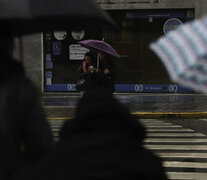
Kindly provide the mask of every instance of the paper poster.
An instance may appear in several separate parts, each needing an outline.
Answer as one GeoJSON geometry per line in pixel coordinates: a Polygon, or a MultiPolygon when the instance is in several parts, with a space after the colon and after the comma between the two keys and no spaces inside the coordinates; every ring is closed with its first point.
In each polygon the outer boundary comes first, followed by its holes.
{"type": "Polygon", "coordinates": [[[70,60],[83,60],[86,53],[86,52],[90,51],[89,50],[85,48],[78,44],[73,44],[69,46],[69,56],[70,60]]]}

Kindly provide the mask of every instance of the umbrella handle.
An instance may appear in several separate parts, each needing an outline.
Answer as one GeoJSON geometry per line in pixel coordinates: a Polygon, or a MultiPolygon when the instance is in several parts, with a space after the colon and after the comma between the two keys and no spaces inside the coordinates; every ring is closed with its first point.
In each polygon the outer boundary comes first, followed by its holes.
{"type": "Polygon", "coordinates": [[[98,52],[97,61],[97,68],[99,68],[100,55],[98,52]]]}
{"type": "MultiPolygon", "coordinates": [[[[97,61],[97,68],[99,68],[100,55],[98,52],[97,61]]],[[[102,41],[104,41],[104,37],[103,36],[102,41]]]]}

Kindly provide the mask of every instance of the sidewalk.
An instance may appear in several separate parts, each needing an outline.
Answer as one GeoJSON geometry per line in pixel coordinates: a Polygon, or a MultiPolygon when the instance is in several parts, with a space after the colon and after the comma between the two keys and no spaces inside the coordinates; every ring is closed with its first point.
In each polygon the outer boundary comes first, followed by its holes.
{"type": "MultiPolygon", "coordinates": [[[[207,118],[207,95],[199,94],[176,94],[170,93],[172,94],[164,93],[141,93],[137,94],[131,93],[126,93],[128,94],[122,93],[124,94],[114,94],[114,97],[118,99],[122,103],[130,109],[131,113],[142,118],[207,118]]],[[[43,104],[46,109],[47,113],[52,116],[73,116],[75,111],[76,106],[80,98],[80,94],[72,94],[66,93],[64,94],[48,94],[43,96],[43,104]]]]}

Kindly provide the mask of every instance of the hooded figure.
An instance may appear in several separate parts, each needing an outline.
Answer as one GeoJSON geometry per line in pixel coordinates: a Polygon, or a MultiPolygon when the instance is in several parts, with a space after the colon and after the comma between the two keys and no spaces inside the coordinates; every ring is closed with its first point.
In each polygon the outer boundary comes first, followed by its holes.
{"type": "Polygon", "coordinates": [[[0,70],[0,179],[3,180],[12,178],[16,174],[22,173],[24,174],[28,173],[31,166],[30,165],[35,163],[41,159],[50,149],[53,145],[53,139],[52,134],[45,116],[44,110],[41,103],[40,93],[33,83],[25,76],[24,69],[21,63],[13,60],[13,29],[10,23],[4,22],[0,31],[0,63],[1,61],[0,70]]]}
{"type": "Polygon", "coordinates": [[[28,173],[30,168],[29,164],[33,164],[40,160],[45,154],[49,152],[53,145],[53,139],[52,134],[47,121],[45,115],[40,99],[40,94],[35,85],[25,76],[23,68],[21,63],[15,61],[10,59],[4,59],[4,61],[1,65],[0,78],[0,146],[0,179],[2,180],[10,178],[15,174],[22,173],[28,173]]]}
{"type": "Polygon", "coordinates": [[[145,130],[140,124],[118,100],[114,99],[110,91],[97,89],[96,91],[86,92],[78,104],[75,118],[65,123],[60,134],[60,140],[52,153],[38,166],[39,170],[35,179],[66,180],[77,180],[84,179],[97,180],[104,179],[102,180],[114,179],[135,180],[140,179],[144,180],[153,179],[165,180],[167,179],[160,159],[147,150],[142,146],[145,135],[145,130]]]}

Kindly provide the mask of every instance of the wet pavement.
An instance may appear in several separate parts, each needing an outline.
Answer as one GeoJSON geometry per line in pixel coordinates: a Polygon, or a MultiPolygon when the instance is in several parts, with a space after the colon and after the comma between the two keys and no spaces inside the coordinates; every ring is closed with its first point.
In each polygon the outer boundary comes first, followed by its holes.
{"type": "MultiPolygon", "coordinates": [[[[144,93],[142,94],[128,93],[126,94],[114,94],[114,97],[118,99],[122,103],[129,108],[131,112],[152,112],[156,113],[157,112],[161,113],[172,112],[178,113],[187,112],[207,112],[207,95],[201,94],[178,94],[170,93],[172,94],[164,93],[144,93]]],[[[49,114],[52,114],[52,110],[53,112],[55,108],[60,110],[55,112],[60,114],[54,114],[55,116],[59,115],[63,116],[65,110],[66,115],[73,115],[77,104],[81,96],[78,92],[75,94],[47,94],[43,96],[43,104],[49,114]]]]}
{"type": "MultiPolygon", "coordinates": [[[[173,118],[169,119],[165,118],[159,119],[154,115],[161,114],[172,112],[182,114],[185,112],[195,115],[196,113],[207,112],[207,96],[199,94],[168,94],[148,93],[146,94],[114,94],[114,97],[127,106],[131,112],[146,113],[147,115],[153,112],[154,114],[147,119],[146,117],[142,118],[137,118],[146,129],[146,137],[143,146],[151,151],[161,158],[168,179],[198,179],[202,180],[207,179],[207,122],[206,118],[190,118],[192,119],[173,118]]],[[[81,97],[80,94],[48,94],[43,96],[43,102],[55,141],[59,141],[59,132],[65,121],[70,120],[74,114],[77,103],[81,97]]]]}
{"type": "Polygon", "coordinates": [[[207,110],[207,96],[203,95],[185,94],[158,94],[152,93],[154,94],[147,94],[127,95],[118,95],[117,98],[128,107],[131,111],[144,112],[202,112],[207,110]]]}

